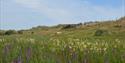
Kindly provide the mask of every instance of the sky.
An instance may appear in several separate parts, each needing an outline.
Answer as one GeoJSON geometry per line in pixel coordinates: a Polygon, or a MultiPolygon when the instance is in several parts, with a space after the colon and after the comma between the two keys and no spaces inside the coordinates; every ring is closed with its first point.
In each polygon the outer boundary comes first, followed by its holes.
{"type": "Polygon", "coordinates": [[[125,16],[125,0],[0,0],[0,29],[8,30],[9,29],[15,29],[17,30],[22,29],[26,29],[31,28],[35,26],[42,25],[46,25],[50,26],[60,24],[81,23],[79,22],[83,22],[82,23],[89,21],[99,21],[110,20],[117,19],[123,16],[125,16]]]}

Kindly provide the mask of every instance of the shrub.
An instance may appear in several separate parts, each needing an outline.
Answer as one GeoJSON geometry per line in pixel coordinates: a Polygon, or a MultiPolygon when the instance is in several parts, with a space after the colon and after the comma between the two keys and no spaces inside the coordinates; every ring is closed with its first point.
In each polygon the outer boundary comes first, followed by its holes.
{"type": "Polygon", "coordinates": [[[33,30],[31,33],[32,34],[34,34],[33,30]]]}
{"type": "Polygon", "coordinates": [[[76,24],[79,25],[79,26],[83,24],[81,23],[76,24]]]}
{"type": "Polygon", "coordinates": [[[97,30],[96,29],[94,36],[99,36],[103,35],[104,31],[105,30],[99,30],[101,29],[97,30]]]}
{"type": "Polygon", "coordinates": [[[67,25],[62,28],[64,29],[73,28],[73,26],[71,25],[67,25]]]}
{"type": "Polygon", "coordinates": [[[16,31],[14,30],[9,30],[5,32],[5,36],[6,35],[16,34],[16,31]]]}
{"type": "Polygon", "coordinates": [[[18,33],[19,34],[23,34],[23,30],[19,30],[18,33]]]}
{"type": "Polygon", "coordinates": [[[121,25],[116,25],[113,27],[120,28],[123,26],[121,25]]]}

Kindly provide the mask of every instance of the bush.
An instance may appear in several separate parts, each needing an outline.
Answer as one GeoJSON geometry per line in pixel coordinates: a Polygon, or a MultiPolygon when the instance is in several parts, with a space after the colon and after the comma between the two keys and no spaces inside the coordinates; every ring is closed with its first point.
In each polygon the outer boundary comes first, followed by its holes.
{"type": "Polygon", "coordinates": [[[99,36],[103,35],[104,31],[105,30],[96,30],[94,36],[99,36]]]}
{"type": "Polygon", "coordinates": [[[34,34],[33,30],[31,33],[32,34],[34,34]]]}
{"type": "Polygon", "coordinates": [[[64,29],[73,28],[73,26],[71,25],[67,25],[62,28],[64,29]]]}
{"type": "Polygon", "coordinates": [[[8,35],[14,34],[18,33],[14,30],[9,30],[5,32],[5,35],[8,35]]]}
{"type": "Polygon", "coordinates": [[[23,34],[23,30],[19,30],[18,33],[19,34],[23,34]]]}
{"type": "Polygon", "coordinates": [[[113,27],[120,28],[123,26],[121,25],[116,25],[113,27]]]}

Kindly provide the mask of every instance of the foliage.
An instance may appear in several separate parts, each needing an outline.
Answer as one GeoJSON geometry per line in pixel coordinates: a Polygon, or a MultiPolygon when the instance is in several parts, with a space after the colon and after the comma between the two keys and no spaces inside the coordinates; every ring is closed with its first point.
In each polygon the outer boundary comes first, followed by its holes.
{"type": "Polygon", "coordinates": [[[97,29],[94,34],[94,36],[98,36],[107,35],[108,33],[108,31],[107,30],[97,29]]]}
{"type": "MultiPolygon", "coordinates": [[[[104,62],[113,63],[123,63],[125,62],[124,58],[125,54],[124,55],[125,49],[125,40],[123,39],[121,40],[120,38],[110,39],[108,40],[103,37],[102,38],[104,39],[95,38],[91,37],[87,38],[72,38],[64,38],[67,36],[63,36],[60,40],[59,38],[55,38],[51,37],[52,38],[43,37],[39,39],[38,38],[37,36],[32,36],[32,35],[29,37],[24,37],[26,36],[18,37],[20,36],[15,37],[15,36],[8,37],[4,37],[0,39],[0,58],[0,62],[3,63],[15,63],[13,62],[32,63],[66,63],[70,62],[71,63],[82,63],[86,62],[91,63],[106,63],[104,62]],[[33,37],[35,38],[30,38],[33,37]]],[[[74,37],[76,36],[74,35],[73,35],[74,37]]]]}
{"type": "MultiPolygon", "coordinates": [[[[29,30],[24,33],[20,35],[16,34],[17,35],[13,35],[13,34],[17,31],[12,30],[11,33],[10,32],[10,30],[8,30],[9,34],[12,34],[12,35],[7,36],[9,35],[4,36],[0,36],[0,63],[125,63],[125,28],[119,29],[114,27],[114,24],[110,25],[109,25],[110,23],[101,23],[100,26],[100,27],[93,25],[86,27],[86,26],[80,29],[73,29],[72,31],[62,30],[53,29],[49,30],[29,30]],[[62,34],[58,35],[53,35],[58,31],[62,32],[62,34]],[[105,35],[109,33],[107,32],[112,32],[112,31],[116,33],[109,35],[105,35]],[[93,35],[93,32],[95,36],[91,36],[93,35]],[[103,26],[101,25],[103,24],[103,26]],[[33,34],[34,33],[36,34],[33,34]],[[104,35],[106,36],[103,36],[104,35]],[[100,37],[97,37],[98,36],[100,37]]],[[[70,26],[67,27],[70,28],[70,26]]],[[[8,35],[7,31],[6,32],[8,35]]],[[[62,24],[61,26],[63,26],[62,24]]]]}
{"type": "Polygon", "coordinates": [[[65,29],[76,28],[82,25],[82,23],[77,23],[79,24],[69,24],[63,25],[63,28],[61,29],[65,29]]]}
{"type": "Polygon", "coordinates": [[[5,33],[5,31],[0,30],[0,35],[4,35],[5,33]]]}
{"type": "Polygon", "coordinates": [[[123,27],[120,25],[114,25],[114,27],[119,28],[123,27]]]}
{"type": "Polygon", "coordinates": [[[19,34],[23,34],[23,30],[19,30],[18,33],[19,34]]]}
{"type": "Polygon", "coordinates": [[[5,33],[5,35],[10,35],[18,33],[14,30],[7,30],[5,33]]]}

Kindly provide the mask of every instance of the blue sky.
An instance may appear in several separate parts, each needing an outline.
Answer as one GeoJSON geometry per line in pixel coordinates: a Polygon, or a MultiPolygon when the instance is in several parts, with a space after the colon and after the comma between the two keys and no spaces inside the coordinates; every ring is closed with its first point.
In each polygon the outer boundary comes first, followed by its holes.
{"type": "Polygon", "coordinates": [[[122,16],[125,16],[125,10],[124,5],[125,7],[125,1],[123,0],[0,0],[0,29],[25,29],[30,28],[34,26],[43,25],[54,25],[59,24],[72,23],[76,23],[89,21],[104,20],[109,20],[116,19],[122,16]]]}

